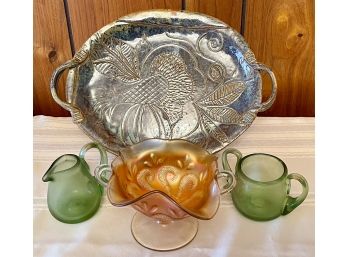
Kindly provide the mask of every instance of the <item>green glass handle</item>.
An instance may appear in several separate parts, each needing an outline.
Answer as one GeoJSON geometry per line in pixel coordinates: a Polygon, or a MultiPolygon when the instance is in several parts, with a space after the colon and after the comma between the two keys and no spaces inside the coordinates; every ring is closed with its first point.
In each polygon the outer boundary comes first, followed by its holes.
{"type": "Polygon", "coordinates": [[[220,172],[216,175],[217,179],[221,178],[225,178],[227,179],[227,183],[220,192],[221,195],[230,192],[234,188],[236,184],[236,180],[234,174],[232,172],[225,170],[223,171],[218,171],[220,172]]]}
{"type": "Polygon", "coordinates": [[[230,166],[227,158],[228,156],[228,154],[234,154],[237,158],[237,162],[239,162],[242,157],[242,156],[241,152],[234,148],[228,148],[230,149],[226,149],[222,154],[222,162],[223,168],[224,170],[228,170],[232,171],[231,167],[230,166]]]}
{"type": "Polygon", "coordinates": [[[297,207],[304,201],[308,194],[308,183],[306,179],[301,175],[296,173],[293,173],[288,175],[288,180],[294,179],[300,182],[302,186],[302,193],[297,197],[295,197],[295,198],[288,195],[287,198],[286,202],[282,215],[286,215],[292,211],[297,207]]]}
{"type": "Polygon", "coordinates": [[[96,167],[94,171],[95,177],[97,179],[98,183],[105,187],[107,186],[108,181],[111,176],[111,170],[108,164],[108,161],[107,154],[103,147],[96,143],[92,142],[83,146],[81,150],[80,149],[79,157],[83,159],[87,151],[92,148],[97,148],[99,151],[101,157],[100,158],[100,164],[96,167]]]}
{"type": "Polygon", "coordinates": [[[218,174],[223,174],[225,175],[220,175],[220,177],[223,176],[227,177],[227,182],[228,184],[223,188],[227,188],[220,193],[223,194],[232,190],[236,184],[236,179],[229,164],[227,157],[228,157],[228,154],[234,154],[237,158],[237,162],[239,162],[242,157],[242,156],[241,152],[236,149],[232,148],[228,148],[230,149],[226,149],[222,154],[222,161],[223,171],[218,174]]]}

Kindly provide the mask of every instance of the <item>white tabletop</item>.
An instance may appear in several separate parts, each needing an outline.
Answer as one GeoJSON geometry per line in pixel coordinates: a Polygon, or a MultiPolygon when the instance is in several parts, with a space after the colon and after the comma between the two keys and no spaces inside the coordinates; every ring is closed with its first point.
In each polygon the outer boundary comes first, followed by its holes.
{"type": "MultiPolygon", "coordinates": [[[[47,206],[47,183],[42,182],[41,178],[54,160],[61,155],[68,153],[78,154],[80,148],[91,140],[72,122],[71,118],[56,118],[44,116],[34,116],[34,205],[34,256],[47,256],[51,257],[60,256],[82,257],[93,256],[129,256],[133,257],[160,256],[212,256],[222,257],[226,256],[243,257],[262,256],[266,257],[279,256],[289,257],[314,256],[314,212],[315,208],[314,133],[314,118],[292,118],[258,117],[247,131],[230,145],[240,150],[244,155],[256,152],[264,152],[279,156],[287,165],[290,173],[295,172],[302,174],[308,180],[309,188],[309,193],[305,201],[291,213],[268,222],[258,222],[250,220],[238,213],[233,204],[229,194],[222,196],[219,210],[214,218],[207,221],[199,220],[199,227],[198,234],[191,243],[180,249],[168,252],[158,252],[147,249],[141,246],[133,239],[130,229],[131,220],[135,212],[131,207],[124,207],[120,208],[112,206],[105,195],[99,211],[90,220],[77,224],[65,224],[58,221],[51,216],[47,206]]],[[[99,158],[97,150],[92,150],[85,156],[92,170],[96,166],[99,158]]],[[[300,193],[301,189],[300,184],[294,183],[291,188],[294,195],[300,193]]],[[[109,153],[109,161],[113,161],[113,156],[109,153]]],[[[231,159],[232,168],[235,160],[231,159]]]]}

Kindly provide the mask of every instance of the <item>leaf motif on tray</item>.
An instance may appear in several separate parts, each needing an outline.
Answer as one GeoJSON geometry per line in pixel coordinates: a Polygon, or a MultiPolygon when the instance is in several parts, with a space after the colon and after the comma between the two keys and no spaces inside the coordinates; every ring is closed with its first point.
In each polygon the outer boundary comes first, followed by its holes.
{"type": "Polygon", "coordinates": [[[73,58],[73,62],[76,62],[74,63],[79,64],[86,60],[86,57],[87,59],[89,53],[88,52],[86,49],[83,48],[76,53],[75,54],[73,58]]]}
{"type": "Polygon", "coordinates": [[[243,116],[244,115],[239,114],[237,111],[232,108],[226,107],[206,107],[208,108],[204,108],[208,116],[213,120],[223,124],[244,124],[245,122],[243,116]]]}
{"type": "Polygon", "coordinates": [[[135,51],[131,46],[120,40],[112,37],[105,38],[97,38],[93,43],[91,47],[91,58],[95,67],[97,71],[110,78],[113,79],[117,78],[125,82],[132,82],[136,81],[140,79],[140,75],[138,59],[136,55],[135,51]]]}
{"type": "Polygon", "coordinates": [[[215,139],[219,142],[223,144],[228,142],[228,138],[227,136],[222,129],[215,125],[214,122],[209,119],[206,115],[202,114],[201,117],[201,123],[203,131],[209,136],[213,137],[215,139]]]}
{"type": "Polygon", "coordinates": [[[249,49],[244,53],[244,55],[245,59],[248,63],[253,64],[257,63],[254,53],[249,49]]]}
{"type": "Polygon", "coordinates": [[[245,123],[250,124],[251,124],[256,117],[256,113],[253,111],[249,111],[243,114],[243,119],[245,123]]]}
{"type": "Polygon", "coordinates": [[[228,81],[223,84],[219,86],[219,87],[206,97],[200,100],[199,103],[203,105],[221,106],[230,104],[234,102],[244,91],[246,87],[244,82],[238,81],[228,81]]]}

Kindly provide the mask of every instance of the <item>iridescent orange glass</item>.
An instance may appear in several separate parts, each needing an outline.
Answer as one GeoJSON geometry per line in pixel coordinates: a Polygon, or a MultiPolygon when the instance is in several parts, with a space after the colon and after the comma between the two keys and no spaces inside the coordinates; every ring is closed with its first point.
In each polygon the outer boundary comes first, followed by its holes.
{"type": "Polygon", "coordinates": [[[165,223],[167,220],[184,218],[188,215],[201,219],[211,219],[215,214],[219,206],[220,191],[216,178],[219,173],[217,167],[217,158],[201,148],[193,144],[183,140],[170,140],[150,139],[125,149],[121,153],[120,158],[116,158],[112,165],[113,172],[108,185],[108,196],[111,203],[117,206],[123,206],[131,204],[136,209],[146,215],[157,219],[165,223]]]}

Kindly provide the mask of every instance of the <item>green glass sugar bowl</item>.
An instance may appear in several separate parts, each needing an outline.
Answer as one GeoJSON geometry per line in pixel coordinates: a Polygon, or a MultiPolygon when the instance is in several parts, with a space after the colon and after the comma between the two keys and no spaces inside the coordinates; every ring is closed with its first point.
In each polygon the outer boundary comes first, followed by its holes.
{"type": "Polygon", "coordinates": [[[99,145],[92,142],[83,146],[78,156],[73,154],[66,154],[59,157],[55,160],[44,175],[42,179],[45,182],[49,182],[48,185],[47,202],[50,213],[58,220],[65,223],[78,223],[86,220],[90,218],[96,213],[99,208],[103,192],[103,188],[92,175],[84,157],[87,151],[92,148],[97,148],[101,156],[99,166],[97,166],[95,173],[102,174],[106,174],[109,169],[107,155],[104,149],[99,145]]]}
{"type": "Polygon", "coordinates": [[[288,170],[286,165],[282,160],[275,156],[264,153],[255,153],[244,156],[236,149],[231,148],[224,151],[222,157],[223,169],[232,171],[228,163],[227,154],[234,154],[237,158],[235,170],[236,185],[231,192],[234,205],[243,215],[251,219],[261,221],[271,220],[282,215],[287,215],[300,205],[305,199],[308,193],[308,184],[306,180],[302,175],[295,173],[288,174],[288,170]],[[291,185],[290,180],[297,180],[302,186],[302,192],[296,197],[290,196],[291,185]]]}

